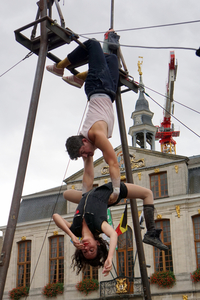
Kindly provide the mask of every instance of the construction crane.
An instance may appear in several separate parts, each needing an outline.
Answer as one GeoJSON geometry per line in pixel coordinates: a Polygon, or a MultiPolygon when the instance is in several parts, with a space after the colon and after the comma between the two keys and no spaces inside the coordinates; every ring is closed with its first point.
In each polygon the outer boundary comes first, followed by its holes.
{"type": "Polygon", "coordinates": [[[177,137],[180,135],[180,131],[174,131],[174,124],[171,123],[171,116],[174,112],[173,94],[174,92],[174,83],[176,79],[177,67],[177,63],[175,63],[175,55],[174,51],[170,51],[170,59],[169,68],[168,79],[166,96],[165,107],[163,113],[163,120],[160,127],[158,125],[158,130],[156,134],[155,139],[158,140],[161,145],[161,152],[166,153],[176,154],[176,142],[173,138],[173,137],[177,137]]]}

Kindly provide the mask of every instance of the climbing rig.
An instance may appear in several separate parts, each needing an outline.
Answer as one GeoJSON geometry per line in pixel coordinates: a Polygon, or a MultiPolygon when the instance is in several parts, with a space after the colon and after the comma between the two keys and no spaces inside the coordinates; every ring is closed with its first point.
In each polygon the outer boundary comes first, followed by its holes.
{"type": "MultiPolygon", "coordinates": [[[[45,65],[46,57],[57,63],[61,60],[49,51],[74,41],[83,47],[85,46],[79,40],[79,36],[70,29],[65,27],[65,23],[59,5],[59,0],[41,0],[37,3],[38,9],[35,21],[14,31],[15,35],[17,41],[32,52],[38,56],[38,60],[27,121],[16,179],[11,206],[0,259],[0,299],[2,299],[12,247],[18,216],[23,187],[30,149],[39,98],[45,65]],[[58,11],[61,25],[52,19],[52,8],[54,1],[58,11]],[[32,26],[33,28],[30,39],[21,33],[32,26]],[[40,24],[41,35],[36,37],[37,24],[40,24]]],[[[119,69],[119,85],[116,100],[116,105],[124,159],[127,182],[133,183],[132,172],[130,162],[123,110],[121,99],[121,93],[126,92],[131,90],[138,93],[138,86],[129,74],[120,48],[118,49],[118,59],[124,69],[119,69]],[[121,91],[122,86],[126,86],[125,90],[121,91]]],[[[139,261],[144,295],[144,299],[150,300],[151,296],[142,241],[141,236],[141,230],[138,218],[137,204],[135,199],[130,199],[131,210],[137,247],[139,261]]],[[[78,72],[75,68],[82,66],[80,65],[70,65],[67,69],[75,76],[78,72]]],[[[111,0],[111,28],[113,28],[113,18],[114,0],[111,0]]],[[[86,60],[82,65],[88,62],[86,60]]]]}
{"type": "MultiPolygon", "coordinates": [[[[84,44],[79,41],[79,36],[70,29],[65,27],[64,19],[59,6],[58,0],[52,0],[47,0],[47,6],[48,14],[40,18],[40,12],[43,6],[41,3],[42,1],[38,2],[38,10],[35,21],[28,24],[14,31],[16,40],[18,42],[28,49],[34,54],[39,55],[39,53],[42,41],[40,36],[36,37],[37,24],[46,23],[47,35],[48,51],[46,56],[54,62],[57,63],[61,61],[58,57],[54,55],[51,51],[57,48],[66,44],[70,44],[73,40],[74,41],[81,46],[85,48],[84,44]],[[52,12],[52,5],[55,2],[60,18],[61,25],[58,24],[57,21],[51,18],[52,12]],[[33,28],[30,39],[21,33],[32,26],[33,28]]],[[[128,90],[132,90],[137,93],[138,91],[138,85],[134,82],[133,77],[128,75],[128,71],[122,54],[121,49],[118,50],[118,55],[120,62],[124,69],[119,69],[120,78],[119,79],[120,84],[126,86],[128,90]]],[[[79,64],[75,65],[71,65],[67,68],[72,74],[76,75],[78,72],[76,68],[88,63],[87,60],[79,64]]]]}

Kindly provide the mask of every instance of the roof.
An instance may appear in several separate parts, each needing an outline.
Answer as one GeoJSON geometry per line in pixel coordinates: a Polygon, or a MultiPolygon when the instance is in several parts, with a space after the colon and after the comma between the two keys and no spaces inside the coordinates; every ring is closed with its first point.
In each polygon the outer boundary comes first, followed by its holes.
{"type": "Polygon", "coordinates": [[[49,195],[35,197],[31,197],[27,199],[23,199],[20,205],[20,207],[18,219],[18,223],[32,221],[41,219],[50,218],[52,217],[53,213],[57,213],[62,215],[67,213],[67,204],[62,194],[53,194],[49,195]]]}

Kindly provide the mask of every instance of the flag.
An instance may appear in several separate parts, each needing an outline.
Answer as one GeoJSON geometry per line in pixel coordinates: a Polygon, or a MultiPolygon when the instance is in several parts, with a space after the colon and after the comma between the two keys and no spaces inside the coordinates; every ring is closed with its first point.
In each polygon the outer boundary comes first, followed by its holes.
{"type": "Polygon", "coordinates": [[[144,220],[144,219],[143,210],[139,218],[139,224],[142,225],[142,224],[144,220]]]}
{"type": "Polygon", "coordinates": [[[107,220],[109,225],[113,227],[112,219],[111,212],[109,208],[107,208],[107,220]]]}
{"type": "MultiPolygon", "coordinates": [[[[110,226],[113,227],[113,225],[111,213],[110,208],[107,208],[107,221],[110,226]]],[[[108,242],[109,245],[110,239],[107,235],[103,233],[102,236],[102,238],[108,242]]]]}
{"type": "Polygon", "coordinates": [[[126,203],[125,209],[121,217],[120,222],[118,226],[115,231],[117,232],[118,236],[123,233],[127,231],[127,205],[126,203]]]}

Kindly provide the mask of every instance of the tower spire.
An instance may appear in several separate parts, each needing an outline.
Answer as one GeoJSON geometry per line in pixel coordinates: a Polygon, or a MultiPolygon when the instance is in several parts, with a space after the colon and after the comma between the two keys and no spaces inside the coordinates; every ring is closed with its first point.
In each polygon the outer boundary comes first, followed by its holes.
{"type": "Polygon", "coordinates": [[[135,109],[134,113],[133,111],[131,117],[133,120],[133,126],[129,128],[129,133],[132,137],[132,146],[135,147],[139,146],[141,148],[155,150],[155,136],[157,129],[158,128],[154,126],[152,122],[153,113],[151,112],[149,108],[149,104],[145,97],[145,91],[143,81],[141,65],[143,64],[143,57],[139,56],[140,60],[138,60],[139,84],[139,97],[137,101],[136,102],[135,109]]]}

